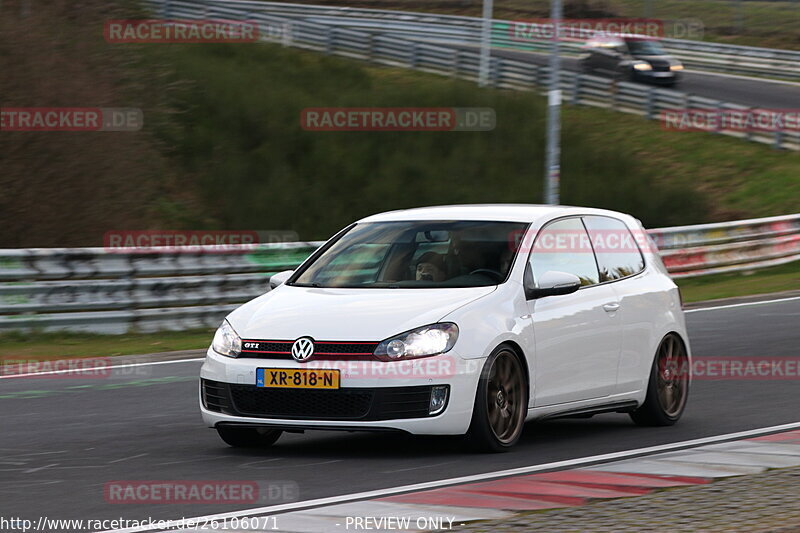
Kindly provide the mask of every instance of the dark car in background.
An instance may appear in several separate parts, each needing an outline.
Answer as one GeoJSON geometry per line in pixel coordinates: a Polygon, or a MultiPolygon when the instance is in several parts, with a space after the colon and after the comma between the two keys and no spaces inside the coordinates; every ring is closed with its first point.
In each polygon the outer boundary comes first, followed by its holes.
{"type": "Polygon", "coordinates": [[[649,37],[630,35],[632,36],[600,36],[590,39],[585,46],[586,54],[581,60],[582,72],[590,74],[607,74],[619,79],[672,86],[681,80],[681,74],[684,68],[681,62],[667,54],[659,42],[649,37]]]}

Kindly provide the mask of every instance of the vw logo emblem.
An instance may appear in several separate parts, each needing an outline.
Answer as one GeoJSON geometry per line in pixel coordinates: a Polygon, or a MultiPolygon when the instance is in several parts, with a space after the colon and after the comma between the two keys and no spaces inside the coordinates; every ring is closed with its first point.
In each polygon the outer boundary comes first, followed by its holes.
{"type": "Polygon", "coordinates": [[[301,337],[294,342],[291,349],[291,352],[294,359],[299,362],[304,362],[310,359],[314,352],[314,345],[313,340],[309,337],[301,337]]]}

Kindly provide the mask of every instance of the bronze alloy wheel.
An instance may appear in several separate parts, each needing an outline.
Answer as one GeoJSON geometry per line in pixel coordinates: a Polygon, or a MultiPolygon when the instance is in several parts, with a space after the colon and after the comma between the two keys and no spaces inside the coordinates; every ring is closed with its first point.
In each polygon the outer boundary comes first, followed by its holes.
{"type": "Polygon", "coordinates": [[[680,418],[685,408],[687,402],[691,372],[690,364],[686,346],[680,337],[673,332],[663,338],[656,352],[651,369],[645,401],[640,407],[629,414],[636,424],[646,426],[667,426],[675,424],[680,418]]]}
{"type": "Polygon", "coordinates": [[[657,389],[659,402],[666,416],[670,418],[677,418],[683,411],[687,398],[689,379],[688,357],[682,343],[672,334],[663,340],[659,348],[658,357],[657,389]]]}
{"type": "Polygon", "coordinates": [[[488,419],[491,430],[498,441],[503,444],[507,444],[516,440],[523,427],[526,410],[526,395],[524,389],[523,370],[518,358],[514,353],[508,350],[502,350],[494,360],[488,374],[488,382],[486,399],[488,419]]]}

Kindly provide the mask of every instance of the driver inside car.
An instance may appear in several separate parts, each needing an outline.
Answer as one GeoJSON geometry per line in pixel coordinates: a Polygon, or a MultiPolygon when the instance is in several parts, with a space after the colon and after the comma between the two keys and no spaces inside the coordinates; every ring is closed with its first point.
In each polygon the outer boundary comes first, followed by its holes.
{"type": "Polygon", "coordinates": [[[439,282],[444,281],[446,277],[445,272],[445,266],[443,257],[439,254],[434,252],[425,252],[419,259],[416,266],[415,280],[420,281],[432,281],[439,282]]]}

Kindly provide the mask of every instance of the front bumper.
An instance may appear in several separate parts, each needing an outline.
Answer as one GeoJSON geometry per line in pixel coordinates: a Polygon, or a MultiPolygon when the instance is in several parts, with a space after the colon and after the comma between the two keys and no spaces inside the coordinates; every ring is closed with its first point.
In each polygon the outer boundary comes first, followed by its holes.
{"type": "Polygon", "coordinates": [[[312,363],[298,363],[292,360],[260,359],[235,359],[222,356],[209,349],[201,371],[200,406],[204,422],[211,428],[219,424],[241,424],[301,429],[398,430],[414,434],[451,435],[466,433],[470,423],[478,382],[485,359],[463,359],[452,351],[440,356],[400,362],[360,361],[326,361],[318,367],[340,369],[341,388],[335,391],[324,391],[313,389],[267,389],[255,387],[256,369],[261,368],[308,368],[312,363]],[[431,386],[444,385],[449,387],[447,406],[438,416],[425,413],[423,407],[431,386]],[[270,412],[268,417],[258,413],[270,412]]]}
{"type": "Polygon", "coordinates": [[[678,71],[642,71],[634,70],[634,77],[636,81],[655,84],[673,85],[682,79],[682,74],[678,71]]]}

